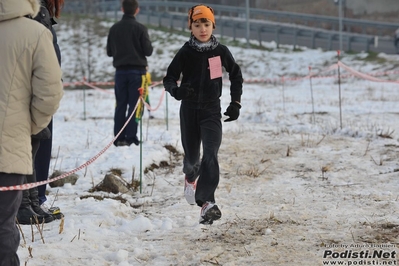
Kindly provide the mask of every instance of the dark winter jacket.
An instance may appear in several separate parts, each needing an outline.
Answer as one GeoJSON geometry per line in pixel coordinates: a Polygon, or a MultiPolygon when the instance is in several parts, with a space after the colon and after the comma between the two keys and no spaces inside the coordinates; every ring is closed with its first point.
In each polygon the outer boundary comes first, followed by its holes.
{"type": "Polygon", "coordinates": [[[222,94],[222,78],[210,79],[210,72],[208,59],[213,57],[220,56],[222,65],[229,74],[229,79],[231,83],[230,90],[231,100],[240,102],[241,98],[243,78],[240,68],[227,47],[219,43],[216,48],[210,51],[206,51],[200,52],[190,47],[188,41],[177,53],[168,67],[166,76],[164,77],[163,82],[166,91],[168,91],[172,96],[176,87],[181,74],[182,74],[181,84],[189,84],[190,87],[194,89],[195,96],[185,101],[189,101],[195,103],[209,103],[218,100],[222,94]]]}
{"type": "Polygon", "coordinates": [[[46,7],[46,2],[42,0],[39,12],[35,18],[34,16],[34,19],[42,24],[47,28],[51,30],[53,23],[52,19],[46,7]]]}
{"type": "MultiPolygon", "coordinates": [[[[56,33],[53,27],[53,25],[57,24],[57,22],[50,16],[50,12],[47,8],[48,4],[47,5],[47,0],[41,0],[40,3],[40,8],[39,12],[33,19],[37,21],[43,25],[48,29],[51,31],[53,39],[53,45],[58,61],[58,62],[61,67],[61,54],[58,42],[56,33]]],[[[33,135],[32,134],[32,138],[37,139],[50,139],[51,137],[51,132],[49,128],[47,127],[37,134],[33,135]]]]}
{"type": "Polygon", "coordinates": [[[34,19],[43,25],[50,30],[53,36],[53,44],[58,60],[58,61],[61,66],[61,54],[60,49],[59,47],[56,33],[52,26],[58,23],[51,17],[49,12],[46,6],[47,6],[47,2],[44,0],[41,1],[41,6],[38,14],[34,19]]]}
{"type": "Polygon", "coordinates": [[[121,20],[114,24],[110,29],[107,41],[107,55],[113,58],[113,66],[117,69],[133,69],[145,71],[147,66],[147,60],[146,56],[150,56],[153,52],[153,48],[149,37],[147,28],[143,25],[136,21],[135,17],[130,15],[124,14],[121,20]]]}

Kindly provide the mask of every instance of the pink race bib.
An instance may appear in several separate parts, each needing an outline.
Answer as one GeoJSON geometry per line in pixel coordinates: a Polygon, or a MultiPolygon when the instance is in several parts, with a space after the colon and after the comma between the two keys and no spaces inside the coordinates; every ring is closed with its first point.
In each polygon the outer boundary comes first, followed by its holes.
{"type": "Polygon", "coordinates": [[[208,59],[209,62],[210,76],[211,79],[214,79],[222,77],[222,67],[221,60],[220,56],[216,56],[208,59]]]}

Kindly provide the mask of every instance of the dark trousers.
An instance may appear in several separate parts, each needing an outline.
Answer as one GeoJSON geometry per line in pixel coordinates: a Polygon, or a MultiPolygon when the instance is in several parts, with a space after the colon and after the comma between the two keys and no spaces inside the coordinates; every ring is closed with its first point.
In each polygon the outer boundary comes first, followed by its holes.
{"type": "Polygon", "coordinates": [[[195,197],[196,203],[200,206],[207,201],[215,202],[215,192],[219,182],[219,172],[218,153],[222,139],[221,110],[220,101],[202,106],[194,106],[191,104],[183,101],[180,108],[180,124],[182,145],[184,150],[183,171],[186,175],[189,181],[193,181],[198,177],[195,197]],[[200,162],[201,144],[203,154],[200,162]]]}
{"type": "MultiPolygon", "coordinates": [[[[146,71],[132,70],[116,70],[115,77],[115,92],[116,104],[114,118],[114,135],[116,136],[122,128],[125,123],[129,117],[132,113],[136,105],[139,98],[139,93],[138,89],[142,86],[142,75],[145,75],[146,71]]],[[[134,139],[137,140],[137,123],[134,116],[124,130],[115,141],[126,141],[132,143],[134,139]]]]}
{"type": "MultiPolygon", "coordinates": [[[[36,175],[36,181],[43,181],[48,179],[49,175],[49,170],[51,158],[52,144],[53,121],[52,119],[48,126],[52,136],[48,139],[43,139],[40,141],[40,145],[38,150],[36,154],[36,158],[34,159],[34,163],[35,167],[34,168],[36,175]]],[[[38,187],[37,186],[38,192],[39,203],[40,205],[47,200],[46,195],[46,185],[42,185],[38,187]]]]}
{"type": "MultiPolygon", "coordinates": [[[[4,191],[0,192],[0,266],[19,266],[20,262],[17,253],[18,248],[20,241],[20,234],[16,224],[16,217],[21,201],[22,195],[22,191],[14,190],[16,191],[4,191]]],[[[23,184],[25,175],[14,174],[0,173],[0,186],[10,186],[23,184]]]]}

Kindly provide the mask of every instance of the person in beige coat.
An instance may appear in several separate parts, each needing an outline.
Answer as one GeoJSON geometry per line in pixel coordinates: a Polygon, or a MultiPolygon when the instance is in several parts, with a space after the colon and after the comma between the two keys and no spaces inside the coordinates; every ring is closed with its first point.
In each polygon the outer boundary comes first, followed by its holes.
{"type": "MultiPolygon", "coordinates": [[[[63,88],[61,80],[62,74],[53,46],[51,32],[41,24],[27,17],[34,17],[38,12],[41,4],[36,0],[0,0],[0,149],[0,187],[8,187],[22,184],[25,176],[33,173],[32,160],[31,135],[37,134],[49,124],[51,118],[58,108],[63,94],[63,88]]],[[[17,251],[20,239],[19,231],[16,226],[15,219],[21,201],[22,191],[18,190],[0,191],[0,266],[6,265],[11,266],[20,265],[17,251]]]]}

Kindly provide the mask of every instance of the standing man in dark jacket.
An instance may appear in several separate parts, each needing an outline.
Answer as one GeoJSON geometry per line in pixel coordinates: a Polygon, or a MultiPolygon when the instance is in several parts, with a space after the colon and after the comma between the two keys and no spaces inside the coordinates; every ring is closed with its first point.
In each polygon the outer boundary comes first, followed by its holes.
{"type": "MultiPolygon", "coordinates": [[[[122,0],[122,9],[124,14],[121,20],[114,24],[110,29],[107,41],[107,55],[113,58],[113,65],[116,69],[115,76],[115,90],[116,104],[114,118],[114,136],[118,134],[133,111],[139,98],[139,89],[142,83],[142,78],[146,76],[147,59],[146,57],[151,55],[153,51],[153,47],[149,37],[147,28],[143,25],[136,21],[135,15],[139,12],[139,9],[137,0],[122,0]],[[128,114],[125,113],[128,108],[128,114]]],[[[116,146],[129,146],[133,143],[138,146],[139,142],[137,135],[137,122],[133,118],[113,144],[116,146]]]]}
{"type": "MultiPolygon", "coordinates": [[[[64,5],[64,0],[41,0],[41,8],[38,15],[34,19],[42,24],[51,31],[53,38],[53,43],[54,49],[56,53],[58,61],[61,67],[61,52],[58,43],[57,35],[55,30],[52,26],[57,24],[54,18],[59,18],[61,15],[61,10],[64,5]]],[[[52,144],[53,120],[51,120],[48,126],[51,133],[51,138],[41,140],[40,145],[36,155],[35,161],[36,181],[42,181],[47,180],[49,176],[49,170],[51,158],[52,144]]],[[[42,209],[48,210],[48,206],[44,203],[47,201],[46,192],[46,185],[41,185],[38,188],[39,203],[42,209]]],[[[55,217],[59,218],[64,215],[59,212],[59,208],[53,207],[55,213],[51,212],[51,213],[55,214],[55,217]]]]}

